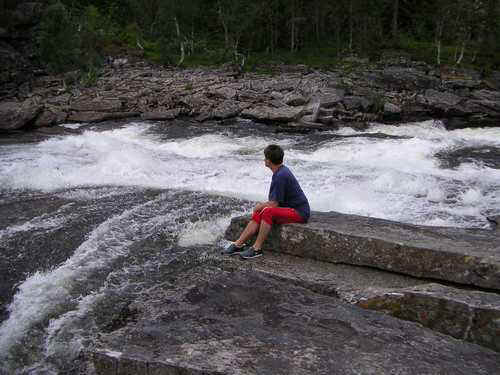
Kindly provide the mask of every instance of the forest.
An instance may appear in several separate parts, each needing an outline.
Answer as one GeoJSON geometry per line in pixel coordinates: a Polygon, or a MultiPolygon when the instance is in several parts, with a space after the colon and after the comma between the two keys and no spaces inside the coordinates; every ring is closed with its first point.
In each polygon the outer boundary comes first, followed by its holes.
{"type": "MultiPolygon", "coordinates": [[[[182,0],[59,0],[46,2],[36,36],[38,56],[54,72],[76,68],[95,69],[109,56],[137,55],[161,64],[184,66],[213,65],[236,63],[248,69],[257,65],[274,63],[293,64],[304,64],[316,67],[329,67],[344,56],[356,56],[377,60],[386,50],[435,65],[452,65],[479,68],[485,71],[497,69],[500,61],[500,0],[182,0]]],[[[0,11],[15,6],[16,0],[0,0],[0,11]]]]}

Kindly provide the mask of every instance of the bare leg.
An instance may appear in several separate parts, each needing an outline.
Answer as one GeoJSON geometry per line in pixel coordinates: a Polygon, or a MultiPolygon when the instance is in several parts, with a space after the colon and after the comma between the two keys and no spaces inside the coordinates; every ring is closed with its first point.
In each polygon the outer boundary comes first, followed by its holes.
{"type": "Polygon", "coordinates": [[[247,240],[256,233],[259,228],[259,227],[258,223],[253,220],[251,220],[247,225],[243,232],[241,233],[239,238],[235,242],[236,246],[241,246],[246,243],[247,240]]]}
{"type": "Polygon", "coordinates": [[[263,220],[262,219],[260,226],[259,232],[257,236],[257,238],[253,246],[254,250],[260,250],[262,246],[262,245],[268,236],[271,229],[271,225],[270,225],[263,220]]]}

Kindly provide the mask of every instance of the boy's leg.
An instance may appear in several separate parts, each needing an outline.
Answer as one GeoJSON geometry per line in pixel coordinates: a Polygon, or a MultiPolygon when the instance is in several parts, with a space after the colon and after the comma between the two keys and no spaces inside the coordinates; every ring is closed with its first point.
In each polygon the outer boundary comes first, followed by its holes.
{"type": "Polygon", "coordinates": [[[254,212],[252,216],[252,218],[243,231],[240,235],[240,237],[234,242],[237,246],[241,246],[245,244],[247,240],[253,236],[259,229],[259,226],[261,222],[261,217],[262,211],[260,212],[254,212]]]}
{"type": "Polygon", "coordinates": [[[268,236],[271,229],[273,223],[279,224],[294,223],[299,223],[304,221],[302,217],[297,213],[297,211],[291,208],[277,207],[265,207],[261,212],[261,219],[258,236],[253,246],[254,250],[260,251],[264,242],[268,236]]]}
{"type": "Polygon", "coordinates": [[[255,242],[253,246],[253,247],[256,251],[261,249],[264,242],[268,236],[272,226],[263,220],[262,220],[260,224],[259,231],[255,242]]]}

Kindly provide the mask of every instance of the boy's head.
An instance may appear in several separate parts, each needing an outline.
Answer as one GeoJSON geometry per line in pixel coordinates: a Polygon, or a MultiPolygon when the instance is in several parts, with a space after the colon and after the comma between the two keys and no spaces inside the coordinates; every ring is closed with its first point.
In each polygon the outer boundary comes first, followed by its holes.
{"type": "Polygon", "coordinates": [[[279,165],[283,163],[284,153],[283,149],[280,146],[272,144],[268,146],[267,146],[264,151],[265,158],[275,165],[279,165]]]}

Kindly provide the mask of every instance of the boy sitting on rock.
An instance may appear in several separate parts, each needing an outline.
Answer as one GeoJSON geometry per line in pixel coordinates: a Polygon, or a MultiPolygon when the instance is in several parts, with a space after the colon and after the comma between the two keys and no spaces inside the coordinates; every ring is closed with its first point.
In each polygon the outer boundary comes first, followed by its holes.
{"type": "Polygon", "coordinates": [[[308,201],[297,180],[290,170],[283,164],[284,152],[280,146],[276,145],[269,145],[264,149],[265,164],[273,173],[267,202],[258,203],[253,210],[252,218],[238,239],[228,247],[221,252],[226,255],[234,255],[238,254],[244,259],[248,259],[258,257],[262,255],[262,245],[268,235],[273,224],[300,223],[306,223],[310,215],[310,209],[308,201]],[[245,246],[246,241],[258,231],[258,234],[253,246],[245,246]]]}

